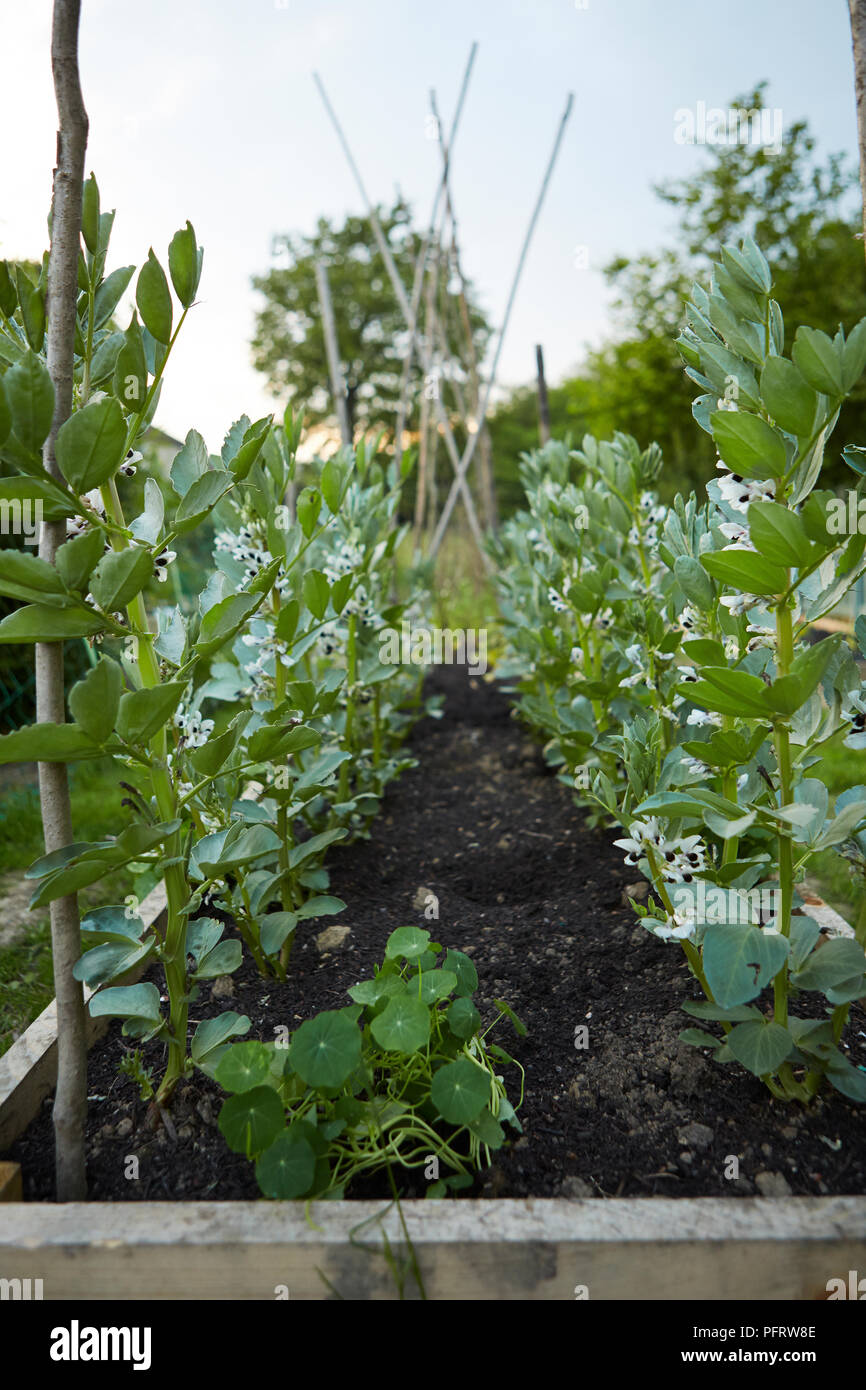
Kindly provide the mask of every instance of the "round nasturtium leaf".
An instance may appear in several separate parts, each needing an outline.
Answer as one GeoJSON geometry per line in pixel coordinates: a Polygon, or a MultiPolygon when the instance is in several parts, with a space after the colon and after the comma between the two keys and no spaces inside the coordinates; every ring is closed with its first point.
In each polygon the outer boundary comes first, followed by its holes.
{"type": "Polygon", "coordinates": [[[402,927],[392,932],[386,945],[386,958],[390,959],[403,958],[411,960],[423,955],[430,940],[430,933],[425,930],[414,927],[402,927]]]}
{"type": "MultiPolygon", "coordinates": [[[[434,969],[421,972],[420,979],[420,998],[422,1003],[428,1005],[446,997],[456,990],[458,982],[457,975],[450,970],[440,969],[434,969]]],[[[417,977],[410,982],[413,990],[419,988],[417,977]]]]}
{"type": "Polygon", "coordinates": [[[272,1055],[262,1042],[251,1040],[232,1045],[225,1051],[214,1073],[215,1080],[225,1090],[232,1093],[241,1093],[267,1083],[271,1073],[272,1055]]]}
{"type": "Polygon", "coordinates": [[[266,1197],[284,1200],[299,1198],[307,1193],[314,1179],[316,1164],[315,1154],[306,1139],[295,1136],[284,1130],[262,1154],[256,1165],[256,1176],[260,1189],[266,1197]]]}
{"type": "Polygon", "coordinates": [[[430,1016],[428,1007],[418,999],[406,995],[392,998],[383,1012],[374,1019],[370,1026],[371,1032],[377,1043],[387,1051],[411,1054],[426,1046],[430,1035],[430,1016]]]}
{"type": "Polygon", "coordinates": [[[461,997],[454,1000],[448,1009],[446,1015],[449,1026],[453,1034],[460,1039],[467,1039],[475,1033],[481,1024],[481,1016],[469,997],[461,997]]]}
{"type": "Polygon", "coordinates": [[[458,980],[457,992],[461,995],[471,995],[478,986],[478,977],[476,969],[470,958],[464,953],[458,950],[448,949],[443,965],[444,969],[456,973],[458,980]]]}
{"type": "Polygon", "coordinates": [[[431,1099],[444,1119],[455,1124],[468,1124],[478,1116],[490,1098],[490,1079],[484,1070],[465,1058],[460,1058],[441,1067],[434,1075],[431,1087],[431,1099]]]}
{"type": "Polygon", "coordinates": [[[272,1086],[258,1086],[252,1089],[230,1097],[223,1106],[218,1119],[218,1126],[230,1148],[235,1152],[245,1154],[249,1157],[259,1154],[271,1144],[285,1125],[283,1107],[279,1096],[272,1086]]]}
{"type": "Polygon", "coordinates": [[[340,1011],[325,1011],[302,1023],[294,1035],[290,1050],[289,1061],[293,1069],[309,1086],[331,1088],[341,1086],[358,1066],[361,1055],[361,1035],[357,1025],[340,1011]]]}

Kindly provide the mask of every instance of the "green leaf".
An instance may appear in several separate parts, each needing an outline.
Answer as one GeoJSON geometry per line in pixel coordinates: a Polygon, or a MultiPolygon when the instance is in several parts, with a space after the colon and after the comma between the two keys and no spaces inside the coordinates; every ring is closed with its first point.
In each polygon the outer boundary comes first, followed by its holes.
{"type": "Polygon", "coordinates": [[[847,336],[842,355],[842,370],[843,386],[846,393],[850,392],[858,381],[866,367],[866,318],[859,321],[847,336]]]}
{"type": "Polygon", "coordinates": [[[183,498],[191,487],[209,469],[209,459],[207,447],[203,438],[195,429],[189,429],[184,444],[175,456],[170,467],[170,478],[173,488],[183,498]]]}
{"type": "Polygon", "coordinates": [[[678,1039],[692,1046],[699,1047],[710,1047],[714,1049],[720,1046],[721,1040],[705,1031],[693,1028],[688,1028],[679,1032],[678,1039]]]}
{"type": "Polygon", "coordinates": [[[234,638],[243,625],[261,603],[261,596],[245,594],[231,594],[207,610],[203,617],[195,649],[203,658],[212,655],[234,638]]]}
{"type": "Polygon", "coordinates": [[[117,723],[117,734],[126,742],[133,745],[145,744],[171,717],[182,699],[186,687],[184,682],[169,682],[150,688],[146,688],[125,694],[120,699],[117,723]]]}
{"type": "Polygon", "coordinates": [[[236,939],[222,941],[207,954],[194,972],[192,978],[199,980],[211,979],[230,974],[237,970],[242,963],[243,953],[241,942],[236,939]]]}
{"type": "Polygon", "coordinates": [[[41,288],[32,284],[20,265],[16,265],[16,274],[18,297],[26,339],[31,349],[37,353],[41,351],[44,343],[46,318],[45,299],[41,288]]]}
{"type": "Polygon", "coordinates": [[[108,613],[121,612],[145,586],[153,575],[153,558],[149,549],[136,545],[131,545],[119,551],[112,550],[105,554],[94,572],[90,586],[91,592],[97,603],[108,613]]]}
{"type": "Polygon", "coordinates": [[[57,569],[67,589],[84,593],[88,591],[89,577],[104,554],[104,533],[96,527],[62,544],[55,554],[57,569]]]}
{"type": "Polygon", "coordinates": [[[435,1072],[431,1086],[431,1100],[442,1117],[451,1124],[464,1125],[476,1119],[490,1099],[491,1087],[490,1079],[486,1072],[467,1058],[459,1058],[453,1062],[447,1063],[435,1072]]]}
{"type": "Polygon", "coordinates": [[[92,172],[83,185],[81,224],[81,233],[88,251],[95,255],[98,249],[99,219],[99,191],[95,177],[92,172]]]}
{"type": "Polygon", "coordinates": [[[72,724],[55,724],[46,722],[23,727],[0,737],[0,765],[21,762],[53,762],[64,763],[93,757],[99,753],[99,747],[87,736],[83,730],[72,724]]]}
{"type": "Polygon", "coordinates": [[[787,1029],[778,1023],[763,1020],[740,1023],[730,1031],[724,1041],[737,1060],[756,1076],[762,1076],[774,1073],[790,1054],[793,1047],[793,1041],[787,1029]]]}
{"type": "Polygon", "coordinates": [[[9,271],[9,262],[4,260],[0,262],[0,309],[9,319],[13,316],[17,307],[17,292],[9,271]]]}
{"type": "Polygon", "coordinates": [[[329,845],[337,840],[345,837],[348,832],[343,828],[321,832],[293,848],[289,855],[289,867],[293,870],[310,858],[318,854],[329,845]]]}
{"type": "Polygon", "coordinates": [[[232,1045],[226,1049],[214,1071],[214,1080],[225,1090],[234,1094],[240,1093],[268,1083],[271,1072],[271,1053],[261,1041],[251,1040],[232,1045]]]}
{"type": "Polygon", "coordinates": [[[403,927],[392,932],[387,941],[385,953],[386,959],[399,959],[414,960],[426,952],[430,939],[430,932],[414,927],[403,927]]]}
{"type": "Polygon", "coordinates": [[[715,1021],[740,1022],[755,1019],[760,1020],[762,1016],[759,1010],[753,1005],[739,1005],[729,1008],[724,1008],[712,1001],[705,999],[693,1001],[687,1001],[682,1004],[682,1009],[690,1015],[704,1020],[715,1021]]]}
{"type": "Polygon", "coordinates": [[[798,327],[792,350],[793,361],[808,384],[815,390],[832,398],[841,397],[844,393],[841,356],[833,341],[825,332],[809,327],[798,327]]]}
{"type": "Polygon", "coordinates": [[[759,595],[776,595],[784,592],[788,586],[788,575],[782,567],[772,563],[762,555],[746,551],[726,552],[706,552],[701,558],[701,562],[708,573],[733,589],[759,595]]]}
{"type": "Polygon", "coordinates": [[[117,715],[122,686],[122,674],[120,666],[111,658],[103,657],[86,675],[72,687],[69,696],[69,709],[77,723],[96,744],[104,742],[113,729],[117,715]]]}
{"type": "Polygon", "coordinates": [[[343,467],[337,459],[333,457],[327,461],[322,469],[320,480],[321,493],[330,511],[335,515],[339,509],[343,484],[343,467]]]}
{"type": "Polygon", "coordinates": [[[687,600],[703,611],[710,612],[715,608],[715,592],[714,587],[705,570],[698,560],[690,556],[677,556],[674,565],[675,576],[687,600]]]}
{"type": "Polygon", "coordinates": [[[862,975],[866,967],[866,954],[860,944],[853,938],[837,937],[825,942],[814,949],[805,962],[791,977],[793,983],[799,988],[805,990],[816,990],[824,993],[854,977],[862,975]]]}
{"type": "Polygon", "coordinates": [[[112,1017],[135,1018],[158,1024],[161,1017],[159,992],[155,985],[149,982],[129,986],[115,987],[99,991],[90,1001],[89,1006],[92,1017],[112,1017]]]}
{"type": "Polygon", "coordinates": [[[24,448],[38,455],[50,431],[54,407],[54,389],[47,369],[36,353],[28,352],[22,360],[6,372],[3,381],[15,435],[24,448]]]}
{"type": "Polygon", "coordinates": [[[216,504],[232,487],[234,483],[232,475],[224,470],[209,470],[203,473],[190,484],[177,509],[174,520],[174,528],[178,534],[183,534],[195,528],[213,509],[216,504]]]}
{"type": "Polygon", "coordinates": [[[134,264],[114,269],[100,284],[94,297],[94,326],[97,330],[109,321],[131,280],[135,270],[134,264]]]}
{"type": "MultiPolygon", "coordinates": [[[[59,487],[40,478],[24,476],[0,478],[0,502],[13,503],[11,510],[14,516],[14,502],[23,503],[22,512],[24,522],[29,524],[31,517],[35,520],[38,514],[33,506],[27,507],[26,503],[42,502],[42,519],[46,521],[60,520],[75,515],[77,507],[66,498],[59,487]]],[[[58,568],[60,554],[70,542],[66,542],[58,552],[58,568]]],[[[0,379],[0,391],[2,391],[2,379],[0,379]]]]}
{"type": "Polygon", "coordinates": [[[296,502],[296,515],[305,538],[309,539],[317,523],[321,505],[321,495],[315,487],[307,486],[300,493],[296,502]]]}
{"type": "Polygon", "coordinates": [[[817,406],[817,394],[807,383],[796,365],[782,356],[769,356],[766,361],[761,376],[761,395],[767,411],[779,427],[799,437],[808,439],[813,431],[817,406]]]}
{"type": "Polygon", "coordinates": [[[61,606],[68,603],[66,589],[56,567],[28,551],[4,548],[0,550],[0,593],[20,600],[51,602],[54,597],[58,598],[61,606]]]}
{"type": "Polygon", "coordinates": [[[347,905],[342,899],[328,895],[314,895],[305,901],[297,911],[298,919],[316,918],[321,916],[338,914],[345,910],[347,905]]]}
{"type": "Polygon", "coordinates": [[[508,1018],[515,1030],[518,1036],[523,1037],[527,1035],[527,1028],[509,1005],[505,1001],[498,999],[494,999],[494,1004],[497,1009],[508,1018]]]}
{"type": "Polygon", "coordinates": [[[741,476],[765,479],[782,477],[786,469],[787,453],[784,440],[778,431],[761,418],[741,410],[731,411],[714,411],[710,417],[713,436],[722,459],[733,472],[741,476]]]}
{"type": "Polygon", "coordinates": [[[710,924],[706,929],[703,946],[703,966],[710,989],[717,1003],[726,1008],[745,1003],[757,997],[784,965],[788,955],[788,940],[779,934],[767,933],[750,925],[710,924]]]}
{"type": "Polygon", "coordinates": [[[256,1165],[256,1179],[263,1194],[267,1197],[278,1200],[292,1200],[305,1195],[313,1184],[317,1162],[315,1153],[307,1140],[302,1136],[295,1136],[288,1131],[283,1131],[261,1155],[256,1165]]]}
{"type": "Polygon", "coordinates": [[[40,604],[29,604],[15,610],[0,622],[0,643],[16,643],[52,642],[92,636],[105,629],[105,620],[98,614],[89,609],[79,608],[61,609],[40,604]]]}
{"type": "Polygon", "coordinates": [[[269,956],[279,951],[288,937],[296,928],[299,917],[298,912],[282,911],[268,913],[258,919],[259,925],[261,947],[265,954],[269,956]]]}
{"type": "Polygon", "coordinates": [[[402,994],[391,999],[382,1013],[375,1017],[370,1026],[372,1035],[384,1050],[409,1055],[425,1048],[430,1036],[430,1014],[428,1006],[417,998],[402,994]]]}
{"type": "Polygon", "coordinates": [[[323,573],[317,570],[309,570],[304,574],[302,588],[304,600],[310,611],[316,619],[321,620],[327,610],[330,593],[330,587],[323,573]]]}
{"type": "Polygon", "coordinates": [[[285,1125],[283,1106],[277,1091],[271,1085],[261,1085],[230,1097],[223,1106],[218,1119],[218,1126],[231,1150],[249,1157],[259,1154],[272,1144],[285,1125]]]}
{"type": "Polygon", "coordinates": [[[802,567],[810,562],[815,552],[798,514],[776,502],[754,502],[749,505],[748,521],[751,538],[758,551],[773,563],[786,567],[802,567]]]}
{"type": "Polygon", "coordinates": [[[187,220],[185,228],[176,232],[169,246],[168,257],[170,275],[175,292],[181,304],[187,309],[193,302],[198,288],[201,272],[201,260],[192,224],[187,220]]]}
{"type": "Polygon", "coordinates": [[[126,437],[126,428],[119,402],[112,397],[104,397],[73,413],[60,428],[56,441],[56,458],[65,478],[76,492],[83,493],[99,486],[113,476],[122,462],[126,437]]]}
{"type": "Polygon", "coordinates": [[[361,1062],[361,1034],[357,1026],[342,1011],[324,1011],[301,1024],[292,1039],[289,1055],[290,1065],[306,1084],[313,1087],[337,1088],[343,1085],[361,1062]]]}
{"type": "Polygon", "coordinates": [[[447,997],[456,990],[458,983],[457,975],[452,971],[442,968],[423,970],[412,982],[413,995],[417,985],[420,992],[419,996],[422,1003],[429,1006],[439,1000],[447,997]]]}
{"type": "Polygon", "coordinates": [[[172,317],[172,307],[171,296],[165,274],[151,247],[148,257],[139,274],[136,290],[136,302],[143,323],[158,342],[167,345],[171,339],[172,317]]]}
{"type": "Polygon", "coordinates": [[[462,1040],[467,1040],[476,1033],[481,1024],[481,1018],[480,1014],[468,996],[461,996],[453,1001],[446,1013],[447,1020],[452,1033],[462,1040]]]}
{"type": "Polygon", "coordinates": [[[829,1080],[836,1090],[850,1099],[866,1104],[866,1074],[859,1067],[855,1068],[841,1052],[836,1051],[832,1056],[826,1073],[829,1080]]]}
{"type": "Polygon", "coordinates": [[[448,949],[443,964],[443,969],[457,975],[457,984],[456,993],[460,996],[468,996],[474,993],[478,986],[478,977],[476,968],[469,956],[458,950],[448,949]]]}
{"type": "Polygon", "coordinates": [[[197,1026],[190,1049],[192,1059],[198,1066],[206,1060],[209,1065],[213,1062],[218,1051],[222,1056],[222,1050],[231,1036],[247,1032],[251,1026],[249,1016],[227,1011],[213,1019],[205,1020],[197,1026]]]}
{"type": "Polygon", "coordinates": [[[702,671],[702,679],[680,685],[678,691],[694,702],[708,709],[740,717],[747,715],[766,718],[767,712],[764,696],[766,688],[760,678],[744,671],[725,668],[704,667],[702,671]]]}
{"type": "Polygon", "coordinates": [[[91,986],[107,983],[120,977],[149,957],[156,948],[156,938],[152,936],[145,942],[133,941],[125,944],[105,943],[88,950],[73,966],[73,977],[91,986]]]}

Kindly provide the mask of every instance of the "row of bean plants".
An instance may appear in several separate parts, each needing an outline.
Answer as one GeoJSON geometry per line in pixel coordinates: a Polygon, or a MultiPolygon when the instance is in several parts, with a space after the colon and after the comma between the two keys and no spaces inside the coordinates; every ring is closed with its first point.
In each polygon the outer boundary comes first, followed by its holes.
{"type": "Polygon", "coordinates": [[[834,737],[852,749],[866,747],[866,690],[857,661],[866,655],[866,618],[856,620],[856,647],[841,633],[815,641],[811,625],[835,608],[866,568],[866,537],[841,518],[857,514],[866,450],[844,449],[855,486],[847,500],[822,487],[822,468],[839,409],[866,367],[866,320],[833,336],[800,326],[787,356],[782,309],[772,297],[771,268],[753,240],[724,248],[708,288],[694,286],[678,343],[688,375],[700,389],[692,413],[717,446],[719,475],[707,483],[705,503],[693,495],[662,506],[656,490],[663,463],[660,451],[621,434],[604,443],[587,436],[579,451],[554,442],[522,461],[527,508],[509,523],[495,547],[508,652],[501,673],[510,676],[519,713],[544,739],[549,759],[596,824],[621,826],[626,833],[615,842],[651,884],[646,904],[634,903],[643,926],[662,942],[678,943],[704,996],[683,1006],[702,1026],[685,1028],[681,1039],[749,1070],[779,1099],[808,1102],[825,1080],[849,1098],[866,1102],[866,1074],[847,1059],[844,1035],[852,1002],[866,994],[866,914],[860,914],[855,937],[825,940],[797,890],[817,853],[835,846],[863,873],[866,844],[866,786],[852,786],[834,799],[811,771],[834,737]]]}
{"type": "MultiPolygon", "coordinates": [[[[0,739],[0,762],[63,762],[111,756],[122,779],[129,822],[97,843],[72,843],[30,866],[34,908],[96,884],[106,873],[130,866],[164,875],[168,907],[164,925],[144,925],[136,900],[93,910],[84,918],[77,978],[95,987],[90,1014],[122,1018],[125,1036],[164,1044],[166,1064],[155,1094],[160,1107],[193,1066],[219,1078],[231,1095],[220,1124],[230,1144],[258,1159],[265,1193],[281,1197],[345,1186],[344,1174],[389,1164],[406,1138],[436,1150],[434,1123],[473,1127],[461,1156],[444,1138],[440,1145],[452,1179],[466,1178],[466,1163],[501,1142],[500,1117],[517,1124],[480,1035],[468,958],[452,951],[441,969],[408,928],[400,971],[390,947],[379,984],[368,981],[362,1002],[308,1019],[287,1048],[230,1042],[250,1029],[250,1018],[230,1011],[199,1023],[189,1039],[189,1010],[205,982],[239,969],[245,947],[261,973],[285,980],[299,923],[343,911],[347,904],[330,894],[325,854],[332,844],[366,834],[387,784],[412,763],[401,747],[414,719],[437,704],[421,698],[419,669],[380,661],[379,631],[419,614],[422,595],[395,598],[398,502],[410,459],[380,462],[375,449],[343,450],[332,459],[299,464],[300,420],[241,419],[232,426],[217,457],[192,430],[164,478],[147,469],[138,514],[128,520],[121,499],[142,459],[171,350],[197,295],[203,255],[189,222],[170,242],[167,274],[152,249],[135,282],[135,311],[123,332],[114,318],[136,268],[105,269],[114,213],[102,211],[94,177],[84,184],[74,369],[74,409],[55,441],[62,481],[47,473],[40,453],[52,422],[54,394],[44,352],[46,262],[37,282],[0,264],[0,457],[7,469],[0,495],[8,503],[40,505],[45,521],[66,520],[67,537],[53,565],[21,548],[0,551],[0,592],[21,604],[0,623],[0,642],[19,644],[87,639],[101,654],[68,695],[69,721],[34,724],[0,739]],[[204,533],[213,539],[213,562],[194,604],[161,602],[164,580],[180,549],[204,533]],[[166,983],[112,983],[158,961],[166,983]],[[322,1112],[312,1100],[292,1109],[307,1085],[324,1087],[322,1112]],[[343,1134],[344,1156],[323,1165],[323,1153],[343,1134]],[[271,1082],[262,1111],[262,1057],[271,1082]],[[240,936],[225,935],[226,915],[235,921],[240,936]],[[284,1108],[301,1128],[285,1128],[284,1108]]],[[[148,1094],[151,1083],[136,1054],[124,1064],[148,1094]]]]}

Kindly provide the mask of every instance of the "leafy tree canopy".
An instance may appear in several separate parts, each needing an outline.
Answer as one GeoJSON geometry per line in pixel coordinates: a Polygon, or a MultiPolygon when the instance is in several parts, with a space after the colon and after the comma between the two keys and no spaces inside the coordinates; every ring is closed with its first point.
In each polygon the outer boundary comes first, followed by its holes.
{"type": "MultiPolygon", "coordinates": [[[[286,234],[274,238],[275,265],[252,281],[265,300],[257,315],[252,346],[255,366],[264,373],[274,394],[305,410],[307,420],[315,422],[334,417],[314,262],[319,256],[327,268],[353,433],[370,429],[393,432],[408,337],[405,321],[367,218],[351,215],[339,226],[322,217],[313,236],[286,234]]],[[[399,197],[390,209],[376,210],[409,299],[423,235],[412,227],[411,207],[399,197]]],[[[460,319],[451,266],[450,248],[433,246],[427,263],[437,268],[437,305],[448,336],[460,319]]],[[[476,352],[482,356],[490,329],[474,298],[470,285],[467,297],[476,352]]],[[[409,426],[417,421],[424,372],[416,359],[411,380],[409,426]]],[[[435,344],[437,363],[446,375],[445,354],[440,343],[435,344]]]]}

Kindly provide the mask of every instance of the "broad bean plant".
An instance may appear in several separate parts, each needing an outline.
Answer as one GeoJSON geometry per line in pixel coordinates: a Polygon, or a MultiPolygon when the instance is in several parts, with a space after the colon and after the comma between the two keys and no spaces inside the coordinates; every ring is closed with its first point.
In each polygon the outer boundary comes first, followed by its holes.
{"type": "MultiPolygon", "coordinates": [[[[0,551],[0,591],[22,604],[0,623],[0,643],[32,643],[84,638],[103,650],[93,668],[68,692],[69,723],[32,725],[0,738],[0,761],[68,762],[111,755],[124,770],[130,823],[96,843],[74,843],[30,866],[34,908],[86,887],[124,866],[151,867],[164,875],[168,906],[164,925],[145,926],[134,902],[92,910],[81,923],[85,950],[75,974],[98,991],[90,1002],[91,1014],[121,1017],[126,1036],[165,1043],[167,1061],[155,1097],[162,1104],[192,1065],[205,1067],[229,1038],[249,1031],[249,1019],[230,1011],[198,1025],[188,1048],[189,1007],[203,982],[238,969],[244,948],[207,909],[214,903],[234,907],[241,892],[240,932],[261,968],[285,947],[298,920],[344,906],[337,900],[304,896],[322,885],[321,852],[373,808],[352,800],[347,772],[342,772],[339,799],[322,795],[336,769],[362,752],[352,712],[362,681],[356,666],[302,665],[326,622],[336,623],[361,588],[355,565],[339,580],[314,567],[311,553],[330,554],[325,538],[365,471],[364,456],[326,463],[290,506],[300,422],[240,419],[229,431],[217,457],[192,430],[164,480],[146,476],[141,513],[128,521],[121,503],[124,478],[141,465],[144,435],[154,416],[168,359],[198,291],[203,255],[189,222],[170,242],[167,274],[152,250],[137,276],[132,320],[122,332],[114,319],[136,267],[105,271],[114,212],[103,212],[94,177],[84,184],[72,413],[56,438],[61,482],[45,472],[40,452],[52,421],[53,389],[44,358],[44,261],[38,283],[0,266],[0,458],[15,474],[0,480],[0,498],[40,508],[44,520],[66,520],[68,536],[52,565],[18,548],[0,551]],[[218,515],[255,518],[267,548],[246,536],[246,559],[217,537],[221,560],[191,606],[154,601],[179,546],[214,519],[218,515]],[[296,844],[294,819],[325,800],[331,805],[327,828],[296,844]],[[205,699],[220,700],[228,672],[243,677],[219,726],[201,710],[205,699]],[[158,960],[165,973],[165,1002],[155,983],[114,983],[158,960]],[[249,799],[255,776],[272,778],[265,800],[249,799]],[[284,787],[273,772],[294,759],[284,787]]],[[[373,743],[379,762],[360,790],[375,795],[402,764],[393,754],[406,721],[395,713],[404,690],[394,693],[373,743]]],[[[364,525],[376,509],[357,508],[364,525]]],[[[371,574],[380,560],[364,552],[371,574]]]]}
{"type": "MultiPolygon", "coordinates": [[[[284,977],[297,921],[342,912],[346,903],[325,892],[330,880],[322,859],[331,843],[365,834],[387,784],[413,762],[399,751],[415,717],[438,706],[435,699],[421,702],[419,668],[392,666],[380,661],[379,630],[400,622],[409,605],[393,596],[395,553],[405,532],[394,524],[406,470],[391,462],[386,470],[363,448],[305,468],[310,478],[297,497],[293,518],[285,501],[295,484],[297,429],[288,421],[241,486],[220,505],[214,554],[216,583],[228,592],[269,568],[285,544],[286,524],[307,553],[303,568],[285,568],[252,621],[215,664],[199,695],[253,711],[246,733],[254,731],[262,757],[258,799],[240,798],[224,785],[216,785],[203,825],[211,834],[200,842],[201,853],[223,852],[240,832],[235,817],[255,826],[261,853],[237,865],[231,886],[213,899],[233,915],[262,971],[284,977]],[[275,896],[281,903],[280,911],[265,911],[275,896]],[[321,525],[330,510],[333,523],[321,525]]],[[[204,891],[213,891],[203,868],[204,891]]]]}
{"type": "Polygon", "coordinates": [[[505,1145],[505,1124],[521,1132],[516,1112],[523,1098],[523,1071],[504,1049],[487,1038],[493,1025],[506,1015],[520,1034],[526,1030],[505,1001],[496,1001],[497,1019],[485,1029],[471,996],[479,984],[473,963],[463,952],[443,949],[426,930],[405,926],[389,936],[383,965],[348,991],[353,1002],[345,1008],[322,1012],[300,1024],[292,1036],[265,1043],[251,1040],[222,1047],[212,1074],[228,1095],[217,1121],[230,1149],[255,1161],[257,1182],[266,1198],[340,1198],[353,1180],[398,1166],[425,1170],[430,1198],[471,1184],[473,1171],[490,1162],[490,1153],[505,1145]],[[508,1100],[499,1067],[511,1063],[521,1071],[521,1087],[517,1107],[508,1100]]]}
{"type": "MultiPolygon", "coordinates": [[[[846,504],[821,485],[825,451],[842,403],[866,367],[866,320],[834,336],[801,326],[786,356],[782,310],[773,298],[770,268],[753,240],[724,248],[709,289],[694,287],[679,345],[689,374],[701,390],[693,414],[717,445],[719,477],[709,482],[704,506],[693,495],[662,510],[646,483],[658,460],[621,435],[608,445],[586,440],[579,454],[550,446],[525,464],[530,511],[517,518],[504,542],[535,577],[534,607],[519,620],[507,579],[502,584],[523,713],[549,740],[549,755],[592,807],[628,832],[615,842],[651,882],[651,896],[635,910],[657,939],[679,942],[705,997],[684,1006],[698,1021],[719,1024],[720,1035],[694,1026],[681,1038],[747,1068],[779,1099],[808,1102],[825,1080],[849,1098],[866,1101],[866,1075],[847,1060],[843,1035],[852,1002],[866,994],[866,919],[861,912],[854,937],[826,938],[796,890],[816,852],[838,846],[862,871],[866,841],[866,787],[854,786],[832,801],[824,784],[810,773],[830,740],[842,736],[850,748],[866,744],[866,690],[848,640],[839,634],[812,641],[812,625],[837,605],[866,568],[866,536],[839,521],[846,504]]],[[[862,451],[849,447],[843,456],[862,477],[862,451]]],[[[866,625],[860,619],[855,632],[863,652],[866,625]]]]}

